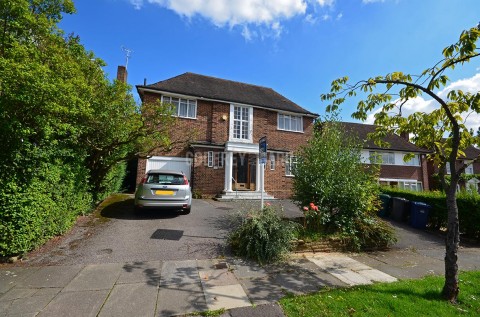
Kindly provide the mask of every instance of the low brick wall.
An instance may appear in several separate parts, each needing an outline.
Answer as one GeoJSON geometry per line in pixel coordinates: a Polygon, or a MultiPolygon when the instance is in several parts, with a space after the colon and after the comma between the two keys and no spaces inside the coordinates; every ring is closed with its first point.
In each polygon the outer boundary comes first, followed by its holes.
{"type": "Polygon", "coordinates": [[[334,239],[326,239],[326,240],[311,242],[306,242],[302,240],[298,240],[292,241],[293,247],[292,249],[294,253],[300,253],[311,252],[315,253],[320,252],[338,252],[345,251],[345,246],[343,241],[334,239]]]}

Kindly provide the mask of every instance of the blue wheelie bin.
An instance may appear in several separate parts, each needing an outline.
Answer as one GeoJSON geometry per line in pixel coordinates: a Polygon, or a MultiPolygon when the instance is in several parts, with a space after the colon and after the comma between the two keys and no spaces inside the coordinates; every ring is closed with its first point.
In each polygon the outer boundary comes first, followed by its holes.
{"type": "Polygon", "coordinates": [[[411,202],[410,216],[410,220],[409,222],[412,227],[420,229],[425,229],[428,223],[428,216],[430,212],[431,206],[425,203],[421,202],[411,202]]]}

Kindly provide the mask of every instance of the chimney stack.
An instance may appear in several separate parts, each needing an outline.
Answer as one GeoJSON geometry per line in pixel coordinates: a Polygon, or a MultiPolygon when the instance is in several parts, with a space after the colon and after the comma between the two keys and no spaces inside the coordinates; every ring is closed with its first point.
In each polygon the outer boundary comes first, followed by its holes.
{"type": "Polygon", "coordinates": [[[127,83],[127,74],[128,76],[127,70],[125,66],[118,66],[117,71],[117,80],[123,82],[123,83],[127,83]]]}
{"type": "Polygon", "coordinates": [[[401,132],[400,134],[400,138],[401,137],[407,141],[409,141],[409,133],[407,132],[401,132]]]}

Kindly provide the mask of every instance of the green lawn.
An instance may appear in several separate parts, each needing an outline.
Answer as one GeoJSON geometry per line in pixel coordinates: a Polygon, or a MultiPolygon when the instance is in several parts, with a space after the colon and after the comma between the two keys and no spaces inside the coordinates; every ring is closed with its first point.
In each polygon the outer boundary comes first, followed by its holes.
{"type": "Polygon", "coordinates": [[[420,280],[404,280],[393,283],[385,283],[347,288],[324,290],[314,294],[298,296],[288,296],[279,301],[287,317],[308,316],[417,316],[480,316],[480,272],[462,272],[460,276],[460,288],[459,303],[455,306],[441,299],[440,293],[445,279],[440,276],[430,276],[420,280]]]}

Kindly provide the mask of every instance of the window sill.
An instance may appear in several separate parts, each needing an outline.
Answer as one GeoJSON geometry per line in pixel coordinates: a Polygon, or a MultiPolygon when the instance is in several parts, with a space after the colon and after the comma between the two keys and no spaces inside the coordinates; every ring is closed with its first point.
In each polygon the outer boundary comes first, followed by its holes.
{"type": "Polygon", "coordinates": [[[303,134],[306,132],[302,131],[298,131],[288,130],[281,129],[277,127],[277,131],[287,132],[296,133],[303,134]]]}
{"type": "Polygon", "coordinates": [[[193,120],[197,120],[197,117],[193,118],[189,117],[183,117],[176,115],[171,115],[174,117],[180,119],[193,120]]]}

